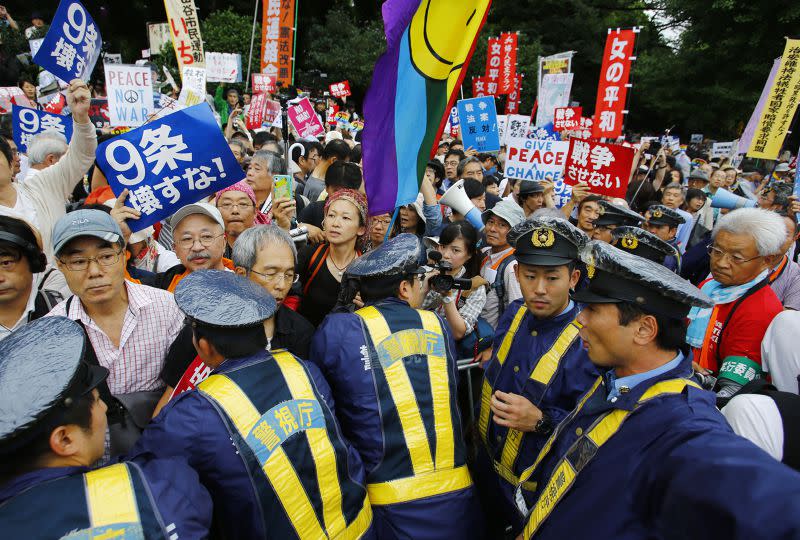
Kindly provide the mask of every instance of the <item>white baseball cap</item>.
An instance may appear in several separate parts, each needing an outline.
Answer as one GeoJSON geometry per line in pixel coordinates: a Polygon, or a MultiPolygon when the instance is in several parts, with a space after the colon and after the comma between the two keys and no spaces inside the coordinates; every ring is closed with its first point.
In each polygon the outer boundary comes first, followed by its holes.
{"type": "Polygon", "coordinates": [[[218,223],[224,229],[225,225],[221,214],[217,208],[210,204],[202,202],[189,204],[181,208],[170,218],[169,222],[173,229],[175,229],[181,221],[189,215],[200,214],[207,216],[218,223]]]}

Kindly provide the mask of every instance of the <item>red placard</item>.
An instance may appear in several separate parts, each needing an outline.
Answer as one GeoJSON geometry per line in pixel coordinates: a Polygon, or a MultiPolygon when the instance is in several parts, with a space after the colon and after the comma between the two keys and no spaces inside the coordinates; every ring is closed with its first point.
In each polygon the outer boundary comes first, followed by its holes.
{"type": "Polygon", "coordinates": [[[269,75],[261,73],[254,73],[252,76],[252,89],[254,94],[265,93],[275,93],[277,90],[274,77],[270,77],[269,75]]]}
{"type": "Polygon", "coordinates": [[[184,392],[194,389],[198,385],[210,375],[212,368],[207,366],[198,355],[188,367],[175,387],[170,397],[170,400],[184,392]]]}
{"type": "Polygon", "coordinates": [[[623,116],[625,108],[632,57],[637,32],[631,29],[610,31],[607,38],[600,75],[595,110],[595,120],[592,134],[594,138],[614,138],[622,134],[624,120],[623,116]]]}
{"type": "Polygon", "coordinates": [[[635,154],[635,150],[621,145],[600,143],[591,140],[572,138],[565,167],[565,182],[569,185],[574,185],[580,182],[587,182],[592,193],[615,197],[624,198],[627,188],[633,161],[635,154]]]}
{"type": "Polygon", "coordinates": [[[499,94],[508,94],[514,91],[516,85],[518,34],[516,33],[507,32],[500,35],[500,40],[502,48],[501,64],[498,91],[499,94]]]}
{"type": "Polygon", "coordinates": [[[500,76],[500,69],[502,62],[502,45],[499,38],[489,38],[488,43],[486,67],[485,77],[488,79],[498,80],[500,76]]]}
{"type": "Polygon", "coordinates": [[[515,80],[515,86],[512,91],[508,94],[505,107],[504,114],[518,114],[520,106],[522,87],[522,75],[516,75],[515,80]]]}
{"type": "Polygon", "coordinates": [[[294,127],[300,138],[315,137],[325,134],[325,130],[320,118],[316,113],[309,99],[305,96],[299,103],[289,106],[287,111],[288,119],[294,127]]]}
{"type": "Polygon", "coordinates": [[[484,97],[487,95],[486,84],[486,77],[472,77],[472,97],[484,97]]]}
{"type": "Polygon", "coordinates": [[[561,108],[555,108],[554,113],[554,130],[558,131],[578,129],[582,118],[582,107],[565,107],[561,108]]]}
{"type": "Polygon", "coordinates": [[[486,91],[487,95],[497,96],[498,94],[497,89],[498,91],[498,79],[489,78],[485,78],[486,80],[486,91]]]}
{"type": "Polygon", "coordinates": [[[249,129],[256,129],[262,127],[266,113],[266,107],[268,100],[267,94],[263,93],[257,93],[252,96],[250,104],[247,111],[246,122],[246,127],[249,129]]]}
{"type": "Polygon", "coordinates": [[[351,89],[350,91],[349,81],[346,80],[341,82],[332,84],[329,87],[331,95],[338,98],[346,97],[351,95],[351,89]]]}

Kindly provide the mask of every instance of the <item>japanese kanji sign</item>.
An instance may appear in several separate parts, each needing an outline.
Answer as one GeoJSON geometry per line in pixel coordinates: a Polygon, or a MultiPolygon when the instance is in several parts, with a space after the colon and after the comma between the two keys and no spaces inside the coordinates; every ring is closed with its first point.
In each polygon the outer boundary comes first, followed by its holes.
{"type": "Polygon", "coordinates": [[[182,85],[180,94],[178,100],[179,103],[186,106],[192,106],[204,101],[206,93],[206,70],[202,67],[196,67],[184,66],[182,73],[182,85]]]}
{"type": "Polygon", "coordinates": [[[541,85],[544,75],[551,74],[556,74],[571,73],[571,62],[574,51],[567,51],[569,52],[559,53],[551,56],[543,57],[539,57],[538,62],[539,68],[537,72],[537,92],[541,85]]]}
{"type": "Polygon", "coordinates": [[[629,85],[629,80],[637,29],[617,30],[609,31],[603,57],[594,116],[593,137],[598,138],[603,137],[614,138],[622,134],[626,101],[629,85]]]}
{"type": "Polygon", "coordinates": [[[569,100],[574,74],[570,73],[563,74],[550,74],[544,75],[541,85],[538,98],[538,107],[535,121],[536,125],[543,125],[554,121],[554,112],[556,108],[565,107],[569,104],[569,100]]]}
{"type": "Polygon", "coordinates": [[[183,375],[174,389],[170,397],[170,400],[182,393],[193,389],[210,375],[212,368],[206,365],[198,355],[185,371],[183,375]]]}
{"type": "Polygon", "coordinates": [[[574,185],[580,182],[587,182],[592,193],[615,197],[624,198],[627,188],[635,152],[634,148],[620,145],[602,143],[574,138],[569,141],[569,150],[565,170],[565,180],[567,184],[574,185]]]}
{"type": "Polygon", "coordinates": [[[690,143],[694,144],[698,144],[702,143],[704,138],[702,134],[691,134],[690,137],[690,143]]]}
{"type": "Polygon", "coordinates": [[[776,159],[778,156],[800,101],[800,39],[788,39],[780,64],[759,119],[754,135],[747,152],[747,156],[762,159],[776,159]]]}
{"type": "Polygon", "coordinates": [[[13,121],[13,138],[20,152],[27,152],[29,142],[33,136],[46,131],[57,132],[65,136],[68,143],[71,138],[73,130],[73,122],[71,117],[39,111],[35,109],[14,105],[12,113],[13,121]]]}
{"type": "Polygon", "coordinates": [[[125,204],[141,211],[141,219],[128,221],[131,229],[135,232],[166,218],[185,205],[196,202],[244,178],[245,174],[231,152],[208,105],[203,103],[173,113],[102,143],[97,149],[97,161],[117,197],[126,187],[131,192],[125,204]]]}
{"type": "Polygon", "coordinates": [[[152,74],[149,67],[114,64],[104,64],[110,121],[112,126],[138,126],[144,124],[147,119],[154,111],[154,104],[152,84],[152,74]]]}
{"type": "Polygon", "coordinates": [[[206,63],[207,81],[212,82],[225,82],[230,83],[242,81],[242,62],[241,55],[237,53],[223,53],[207,52],[205,55],[206,63]]]}
{"type": "Polygon", "coordinates": [[[258,419],[246,438],[246,443],[253,451],[260,464],[263,466],[286,439],[295,434],[306,430],[326,427],[324,416],[319,401],[306,399],[283,401],[267,411],[258,419]]]}
{"type": "Polygon", "coordinates": [[[454,105],[451,109],[447,124],[445,131],[453,137],[460,137],[460,120],[458,112],[458,107],[454,105]]]}
{"type": "Polygon", "coordinates": [[[717,142],[713,143],[712,147],[711,158],[724,158],[731,157],[733,154],[736,141],[732,141],[730,142],[717,142]]]}
{"type": "Polygon", "coordinates": [[[487,90],[487,82],[485,77],[472,77],[472,97],[483,97],[488,95],[487,90]]]}
{"type": "Polygon", "coordinates": [[[325,130],[309,99],[305,96],[299,103],[289,106],[287,113],[289,122],[293,125],[300,138],[315,137],[324,134],[325,130]]]}
{"type": "Polygon", "coordinates": [[[555,131],[552,121],[540,126],[530,125],[526,137],[529,139],[536,139],[560,141],[561,137],[559,133],[555,131]]]}
{"type": "Polygon", "coordinates": [[[247,128],[254,130],[261,127],[265,123],[271,125],[277,115],[280,114],[280,103],[269,99],[267,94],[260,93],[253,95],[247,112],[246,123],[247,128]]]}
{"type": "Polygon", "coordinates": [[[506,142],[513,139],[523,139],[526,137],[530,123],[530,117],[525,115],[512,114],[510,115],[506,115],[507,121],[505,136],[506,136],[506,142]]]}
{"type": "Polygon", "coordinates": [[[252,74],[252,90],[254,94],[263,93],[267,93],[271,94],[276,92],[277,88],[276,87],[274,78],[262,73],[252,74]]]}
{"type": "Polygon", "coordinates": [[[577,129],[580,125],[580,121],[582,117],[582,107],[561,107],[554,110],[554,128],[556,131],[560,131],[577,129]]]}
{"type": "Polygon", "coordinates": [[[111,126],[107,98],[93,98],[90,105],[89,114],[90,120],[97,129],[111,126]]]}
{"type": "Polygon", "coordinates": [[[502,47],[500,73],[498,84],[498,94],[508,94],[515,90],[516,86],[517,68],[517,58],[518,36],[517,32],[508,32],[506,33],[501,33],[499,40],[502,47]]]}
{"type": "Polygon", "coordinates": [[[76,78],[88,80],[101,51],[102,39],[95,23],[81,3],[77,0],[62,0],[59,5],[45,38],[33,59],[34,62],[66,83],[76,78]]]}
{"type": "Polygon", "coordinates": [[[285,87],[293,84],[294,44],[295,24],[295,0],[263,0],[261,71],[285,87]]]}
{"type": "Polygon", "coordinates": [[[492,79],[496,82],[498,82],[500,77],[500,70],[502,63],[502,46],[500,38],[489,38],[488,43],[485,78],[492,79]]]}
{"type": "Polygon", "coordinates": [[[198,67],[205,67],[205,60],[203,44],[200,32],[200,27],[194,0],[164,0],[172,41],[181,75],[185,66],[198,67]]]}
{"type": "Polygon", "coordinates": [[[508,94],[504,111],[505,114],[517,114],[519,111],[521,99],[522,87],[522,74],[517,74],[515,78],[515,86],[508,94]]]}
{"type": "Polygon", "coordinates": [[[350,91],[349,81],[346,80],[341,82],[332,84],[329,87],[330,93],[335,97],[339,98],[346,97],[351,95],[351,89],[350,91]]]}
{"type": "Polygon", "coordinates": [[[500,143],[497,122],[497,116],[494,96],[475,98],[457,101],[458,112],[458,117],[461,124],[461,134],[465,149],[471,148],[479,152],[495,152],[500,150],[500,143]]]}

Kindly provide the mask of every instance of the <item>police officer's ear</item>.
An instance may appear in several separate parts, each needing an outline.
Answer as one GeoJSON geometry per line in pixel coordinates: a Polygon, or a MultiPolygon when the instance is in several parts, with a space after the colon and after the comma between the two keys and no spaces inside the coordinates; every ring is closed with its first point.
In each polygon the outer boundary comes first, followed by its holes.
{"type": "Polygon", "coordinates": [[[635,344],[641,346],[645,346],[656,341],[659,331],[657,320],[655,316],[648,314],[644,314],[636,320],[633,321],[629,324],[634,326],[633,333],[633,339],[635,344]]]}
{"type": "Polygon", "coordinates": [[[81,427],[75,424],[69,424],[56,427],[51,433],[49,439],[49,445],[52,452],[60,458],[66,458],[78,455],[84,450],[85,433],[81,427]]]}

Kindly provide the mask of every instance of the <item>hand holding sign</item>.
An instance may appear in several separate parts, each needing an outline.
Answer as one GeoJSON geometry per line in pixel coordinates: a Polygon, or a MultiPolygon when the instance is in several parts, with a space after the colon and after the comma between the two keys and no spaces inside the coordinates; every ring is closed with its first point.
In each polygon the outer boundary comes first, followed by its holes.
{"type": "Polygon", "coordinates": [[[111,215],[119,225],[126,243],[127,243],[132,233],[127,221],[129,219],[137,220],[141,217],[141,213],[139,211],[124,204],[129,195],[130,191],[126,188],[121,192],[116,200],[115,204],[110,213],[111,215]]]}
{"type": "Polygon", "coordinates": [[[102,40],[95,23],[79,0],[61,0],[50,27],[41,45],[33,58],[34,62],[65,82],[78,78],[88,79],[99,56],[102,45],[102,40]]]}

